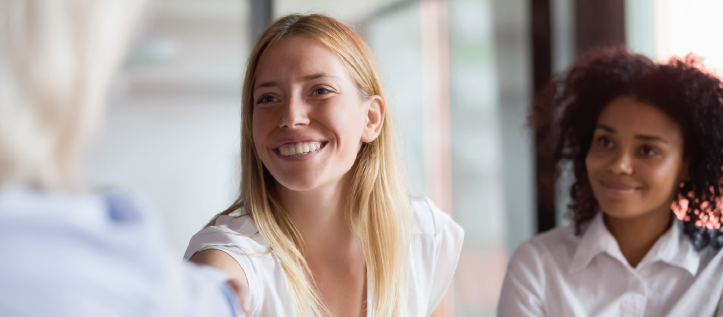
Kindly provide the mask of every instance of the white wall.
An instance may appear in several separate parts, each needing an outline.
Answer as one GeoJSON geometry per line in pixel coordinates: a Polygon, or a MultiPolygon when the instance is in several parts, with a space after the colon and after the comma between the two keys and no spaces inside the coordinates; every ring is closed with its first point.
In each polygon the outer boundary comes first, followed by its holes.
{"type": "Polygon", "coordinates": [[[92,147],[88,162],[88,172],[91,183],[94,187],[110,186],[137,192],[149,198],[164,218],[173,249],[179,254],[179,259],[191,236],[205,225],[212,216],[228,207],[235,198],[238,185],[239,128],[240,121],[238,100],[209,100],[205,99],[191,100],[148,99],[131,101],[109,108],[106,128],[92,147]]]}
{"type": "Polygon", "coordinates": [[[111,186],[140,193],[155,205],[165,221],[171,244],[180,258],[191,236],[205,225],[212,216],[228,207],[235,198],[238,188],[238,173],[240,121],[240,90],[248,48],[247,21],[247,2],[238,0],[152,0],[145,25],[115,81],[110,96],[106,124],[89,153],[87,174],[93,187],[111,186]]]}

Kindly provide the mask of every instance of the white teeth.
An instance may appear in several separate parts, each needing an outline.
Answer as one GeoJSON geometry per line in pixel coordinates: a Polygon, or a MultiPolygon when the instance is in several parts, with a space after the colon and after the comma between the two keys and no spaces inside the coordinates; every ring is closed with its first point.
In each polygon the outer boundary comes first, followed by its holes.
{"type": "Polygon", "coordinates": [[[279,148],[279,153],[285,156],[291,156],[295,155],[308,154],[316,151],[321,148],[321,142],[301,142],[293,144],[288,144],[284,145],[279,148]]]}

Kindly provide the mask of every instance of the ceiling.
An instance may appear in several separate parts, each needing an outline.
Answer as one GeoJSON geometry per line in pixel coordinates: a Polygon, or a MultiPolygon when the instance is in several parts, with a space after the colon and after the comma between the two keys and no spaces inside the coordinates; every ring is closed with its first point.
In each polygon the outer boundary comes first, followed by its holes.
{"type": "MultiPolygon", "coordinates": [[[[126,98],[163,97],[224,97],[239,98],[241,81],[250,44],[249,33],[249,0],[150,0],[146,21],[140,36],[130,52],[119,80],[119,86],[126,98]]],[[[321,13],[331,15],[351,25],[363,21],[376,12],[401,0],[279,0],[274,2],[275,17],[295,12],[306,13],[321,13]]]]}
{"type": "Polygon", "coordinates": [[[351,0],[278,0],[274,2],[274,12],[277,17],[283,15],[291,13],[320,13],[330,15],[347,23],[354,24],[364,20],[374,13],[396,3],[400,2],[400,0],[359,0],[355,1],[351,0]]]}

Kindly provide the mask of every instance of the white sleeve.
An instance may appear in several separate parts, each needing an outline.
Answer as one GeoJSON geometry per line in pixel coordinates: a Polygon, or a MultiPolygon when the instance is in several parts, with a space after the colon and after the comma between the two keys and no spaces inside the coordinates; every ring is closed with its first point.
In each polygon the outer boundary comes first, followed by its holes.
{"type": "Polygon", "coordinates": [[[723,293],[722,293],[718,300],[718,304],[714,315],[716,317],[723,317],[723,293]]]}
{"type": "Polygon", "coordinates": [[[457,223],[428,201],[434,215],[436,225],[434,241],[434,267],[431,288],[429,305],[427,315],[431,315],[443,299],[448,289],[452,282],[454,274],[456,270],[462,247],[464,236],[464,230],[457,223]]]}
{"type": "Polygon", "coordinates": [[[513,255],[509,263],[506,275],[504,280],[497,311],[497,317],[504,317],[533,316],[538,317],[546,316],[544,309],[544,272],[542,266],[542,261],[539,251],[533,244],[528,241],[520,245],[513,255]]]}

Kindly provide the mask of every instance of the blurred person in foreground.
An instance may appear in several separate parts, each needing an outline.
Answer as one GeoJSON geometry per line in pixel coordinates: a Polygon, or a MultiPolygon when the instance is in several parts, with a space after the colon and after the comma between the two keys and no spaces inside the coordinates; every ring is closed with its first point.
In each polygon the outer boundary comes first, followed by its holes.
{"type": "Polygon", "coordinates": [[[671,316],[723,316],[723,262],[720,201],[723,160],[723,86],[718,78],[705,70],[696,58],[674,59],[664,64],[658,64],[645,57],[618,48],[597,50],[582,58],[565,74],[553,82],[551,88],[557,90],[533,108],[532,119],[539,135],[548,135],[538,150],[538,155],[552,158],[558,168],[568,163],[574,173],[569,210],[573,223],[539,235],[519,246],[509,263],[498,308],[498,316],[671,316]],[[680,220],[673,211],[679,210],[680,220]]]}
{"type": "Polygon", "coordinates": [[[243,293],[242,284],[213,268],[182,264],[167,248],[159,220],[138,201],[120,193],[94,194],[87,190],[80,174],[83,148],[100,121],[107,85],[129,39],[134,22],[138,20],[144,2],[137,0],[10,0],[0,2],[0,316],[240,316],[239,299],[243,293]]]}

